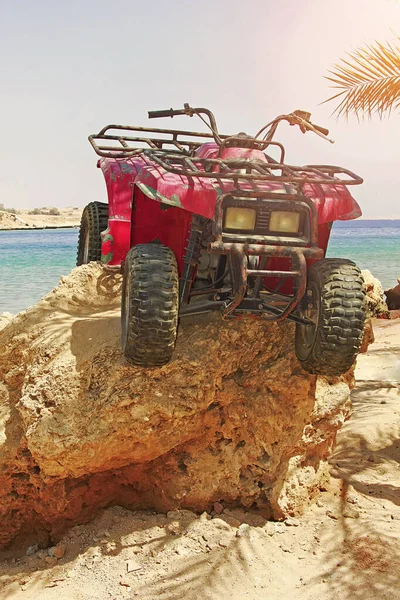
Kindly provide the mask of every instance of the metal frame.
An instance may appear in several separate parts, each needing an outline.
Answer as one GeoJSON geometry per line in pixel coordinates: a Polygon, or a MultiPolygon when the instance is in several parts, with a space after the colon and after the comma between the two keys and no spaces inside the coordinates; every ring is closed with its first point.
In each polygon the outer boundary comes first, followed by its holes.
{"type": "Polygon", "coordinates": [[[269,146],[279,147],[281,154],[280,163],[267,156],[268,163],[252,159],[233,158],[229,159],[213,158],[201,158],[193,156],[193,152],[206,141],[215,140],[212,134],[188,131],[125,126],[112,124],[105,127],[97,134],[89,136],[89,140],[96,153],[102,157],[117,159],[142,155],[169,172],[185,176],[220,180],[247,181],[257,182],[268,181],[302,185],[306,183],[336,185],[357,185],[362,183],[363,179],[354,173],[342,167],[326,165],[313,165],[297,166],[284,164],[285,152],[283,145],[277,142],[219,135],[222,140],[235,140],[238,146],[248,147],[250,146],[263,151],[269,146]],[[119,130],[125,132],[135,132],[164,135],[164,137],[120,135],[106,133],[111,130],[119,130]],[[118,142],[119,146],[110,146],[99,144],[99,140],[114,141],[118,142]],[[143,143],[144,147],[136,148],[131,146],[132,143],[143,143]],[[237,169],[246,169],[247,173],[239,173],[237,169]],[[173,146],[174,150],[165,148],[166,145],[173,146]],[[183,139],[187,137],[200,139],[183,139]],[[346,178],[339,178],[340,174],[346,178]]]}
{"type": "MultiPolygon", "coordinates": [[[[173,146],[179,151],[189,156],[191,152],[207,141],[214,141],[214,134],[171,129],[139,127],[111,124],[106,126],[97,134],[90,135],[88,139],[97,154],[102,157],[113,158],[128,158],[142,153],[147,149],[162,150],[165,145],[173,146]],[[118,142],[119,146],[102,145],[97,142],[102,140],[118,142]],[[141,143],[145,146],[140,148],[131,146],[132,143],[141,143]],[[122,135],[114,133],[106,133],[114,130],[121,131],[122,135]],[[131,132],[151,135],[131,135],[131,132]],[[165,137],[155,137],[151,134],[160,134],[165,137]],[[199,139],[183,139],[186,137],[199,139]]],[[[223,139],[229,137],[221,135],[223,139]]]]}
{"type": "MultiPolygon", "coordinates": [[[[297,166],[274,162],[263,162],[251,159],[234,158],[230,159],[189,157],[181,154],[144,150],[143,153],[151,160],[155,162],[167,171],[180,175],[220,180],[224,179],[237,181],[249,181],[257,183],[267,181],[304,185],[306,183],[334,185],[357,185],[363,182],[362,178],[345,168],[327,165],[313,165],[297,166]],[[348,179],[339,179],[338,174],[344,174],[348,179]],[[240,169],[247,169],[246,173],[237,172],[240,169]],[[218,167],[219,171],[211,170],[218,167]],[[281,171],[280,175],[273,172],[281,171]]],[[[274,141],[269,144],[278,145],[274,141]]]]}

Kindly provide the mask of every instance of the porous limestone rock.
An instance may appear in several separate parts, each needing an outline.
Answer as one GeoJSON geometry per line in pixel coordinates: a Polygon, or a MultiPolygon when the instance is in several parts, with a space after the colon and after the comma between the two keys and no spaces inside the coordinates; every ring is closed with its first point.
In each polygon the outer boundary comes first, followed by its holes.
{"type": "Polygon", "coordinates": [[[362,270],[362,275],[364,279],[366,294],[366,299],[368,315],[371,317],[384,318],[390,318],[388,307],[384,299],[384,295],[383,288],[379,280],[373,276],[369,270],[362,270]]]}
{"type": "Polygon", "coordinates": [[[52,537],[53,543],[64,528],[92,517],[97,508],[113,503],[135,508],[211,510],[216,501],[226,507],[242,506],[260,510],[264,516],[279,519],[300,513],[327,478],[326,459],[330,453],[337,433],[349,413],[349,388],[353,375],[330,379],[309,375],[301,369],[294,354],[294,326],[290,323],[264,323],[256,320],[224,321],[216,314],[181,320],[176,350],[170,363],[160,368],[144,369],[128,365],[121,352],[119,306],[121,276],[107,274],[100,265],[92,264],[77,268],[35,306],[14,318],[0,333],[0,521],[0,546],[33,530],[52,537]]]}
{"type": "Polygon", "coordinates": [[[7,326],[12,320],[13,319],[13,315],[11,313],[7,312],[4,312],[0,314],[0,330],[7,326]]]}

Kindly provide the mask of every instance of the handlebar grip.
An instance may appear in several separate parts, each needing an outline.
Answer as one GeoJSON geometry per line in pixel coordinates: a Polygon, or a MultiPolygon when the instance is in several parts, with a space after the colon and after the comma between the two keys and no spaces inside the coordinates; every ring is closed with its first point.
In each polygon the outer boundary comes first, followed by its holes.
{"type": "Polygon", "coordinates": [[[148,111],[148,118],[156,118],[171,117],[179,115],[186,115],[185,110],[181,109],[179,110],[175,110],[171,108],[171,109],[155,111],[148,111]]]}
{"type": "Polygon", "coordinates": [[[329,134],[329,130],[323,127],[318,126],[314,124],[311,125],[314,127],[315,131],[316,130],[323,134],[323,135],[328,136],[329,134]]]}

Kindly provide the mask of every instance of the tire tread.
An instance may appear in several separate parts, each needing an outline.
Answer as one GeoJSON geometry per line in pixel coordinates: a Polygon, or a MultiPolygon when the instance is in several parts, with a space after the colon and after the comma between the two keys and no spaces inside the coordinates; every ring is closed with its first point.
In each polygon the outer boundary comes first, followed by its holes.
{"type": "Polygon", "coordinates": [[[83,257],[85,241],[85,236],[89,234],[88,262],[94,261],[98,263],[101,259],[101,232],[107,228],[108,224],[108,204],[99,202],[90,202],[84,209],[82,214],[78,240],[77,266],[84,264],[84,257],[83,257]]]}
{"type": "Polygon", "coordinates": [[[353,365],[360,348],[363,336],[365,315],[365,292],[363,279],[360,270],[353,262],[342,259],[325,259],[313,264],[308,275],[320,282],[321,296],[320,317],[315,340],[310,353],[306,359],[298,358],[300,363],[305,370],[313,374],[336,376],[344,373],[353,365]]]}
{"type": "Polygon", "coordinates": [[[161,366],[169,361],[175,346],[178,320],[179,298],[179,282],[177,265],[175,256],[171,248],[158,244],[141,244],[131,248],[127,256],[124,272],[122,301],[124,304],[126,286],[130,285],[129,305],[122,308],[122,344],[125,357],[132,364],[143,367],[152,367],[161,366]],[[125,313],[128,309],[128,324],[125,332],[125,313]]]}

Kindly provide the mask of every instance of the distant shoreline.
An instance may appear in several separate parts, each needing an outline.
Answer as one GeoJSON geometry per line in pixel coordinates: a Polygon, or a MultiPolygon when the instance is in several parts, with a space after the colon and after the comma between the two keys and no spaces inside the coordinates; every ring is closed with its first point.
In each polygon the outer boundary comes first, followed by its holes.
{"type": "Polygon", "coordinates": [[[76,225],[53,225],[41,226],[31,227],[33,226],[25,227],[21,227],[9,228],[11,227],[4,228],[0,227],[0,232],[3,231],[32,231],[52,229],[79,229],[80,225],[78,224],[76,225]]]}
{"type": "MultiPolygon", "coordinates": [[[[80,229],[80,224],[79,222],[75,224],[46,224],[48,225],[41,224],[36,225],[30,224],[26,226],[16,227],[3,227],[0,223],[0,231],[33,231],[55,229],[80,229]]],[[[363,218],[342,221],[340,220],[334,222],[335,225],[340,228],[353,227],[362,222],[375,222],[379,221],[394,222],[400,222],[400,218],[387,218],[383,217],[375,218],[363,218]]]]}
{"type": "Polygon", "coordinates": [[[357,219],[352,219],[355,221],[378,221],[382,220],[391,221],[398,221],[400,220],[400,216],[396,217],[366,217],[362,216],[364,217],[360,217],[357,219]]]}
{"type": "Polygon", "coordinates": [[[34,209],[33,211],[21,210],[16,213],[11,213],[6,210],[0,210],[0,231],[20,231],[52,229],[71,228],[79,228],[82,214],[82,209],[77,207],[69,207],[64,209],[50,208],[34,209]]]}

